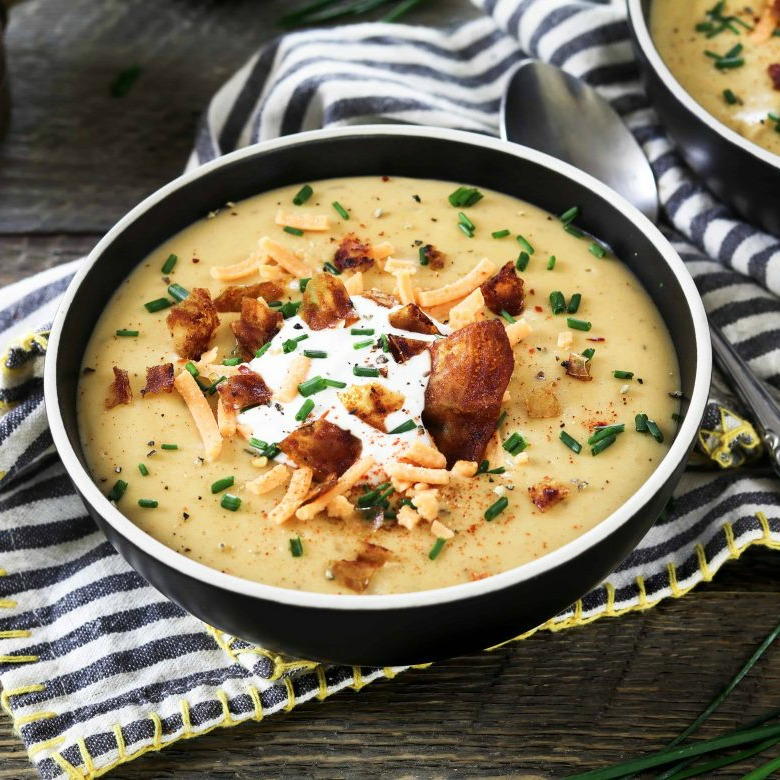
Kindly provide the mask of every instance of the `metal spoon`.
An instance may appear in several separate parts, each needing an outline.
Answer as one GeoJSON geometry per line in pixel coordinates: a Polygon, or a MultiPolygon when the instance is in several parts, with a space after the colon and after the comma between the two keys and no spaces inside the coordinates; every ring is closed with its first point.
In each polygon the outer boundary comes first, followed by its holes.
{"type": "MultiPolygon", "coordinates": [[[[521,63],[510,77],[502,100],[500,121],[502,138],[543,151],[580,168],[612,187],[655,223],[658,215],[658,191],[649,163],[635,139],[614,109],[589,86],[580,80],[549,64],[531,60],[521,63]]],[[[716,361],[750,412],[765,445],[775,472],[780,476],[780,409],[761,380],[757,378],[718,328],[710,321],[711,337],[716,361]]]]}

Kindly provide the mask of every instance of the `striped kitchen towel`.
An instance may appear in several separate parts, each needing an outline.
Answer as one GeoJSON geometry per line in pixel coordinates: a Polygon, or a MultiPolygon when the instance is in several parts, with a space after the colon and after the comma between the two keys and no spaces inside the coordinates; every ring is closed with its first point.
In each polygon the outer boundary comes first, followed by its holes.
{"type": "MultiPolygon", "coordinates": [[[[345,687],[357,688],[403,670],[325,666],[302,660],[282,658],[198,622],[151,588],[119,557],[86,514],[52,448],[43,410],[41,372],[47,341],[46,327],[76,265],[70,263],[0,291],[0,340],[13,343],[0,360],[0,403],[7,410],[0,420],[0,697],[41,776],[87,778],[181,739],[289,709],[312,698],[323,699],[345,687]]],[[[599,86],[642,142],[657,175],[672,238],[700,288],[708,310],[761,377],[780,389],[780,243],[732,217],[683,167],[640,89],[620,5],[564,0],[483,0],[484,17],[450,31],[377,24],[295,33],[274,42],[249,61],[214,97],[200,125],[192,165],[255,141],[303,129],[365,121],[377,117],[496,133],[499,101],[508,68],[525,55],[544,58],[599,86]]],[[[638,547],[602,585],[540,628],[556,630],[652,606],[668,596],[680,597],[754,543],[780,550],[780,482],[758,467],[720,468],[688,470],[670,506],[638,547]]],[[[702,434],[701,447],[723,467],[740,463],[755,455],[755,432],[718,386],[702,434]]]]}

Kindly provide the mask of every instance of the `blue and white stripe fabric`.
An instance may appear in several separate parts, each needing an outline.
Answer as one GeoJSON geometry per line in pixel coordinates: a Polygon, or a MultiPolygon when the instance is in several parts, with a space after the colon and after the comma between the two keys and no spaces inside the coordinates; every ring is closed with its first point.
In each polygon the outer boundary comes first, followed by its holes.
{"type": "MultiPolygon", "coordinates": [[[[54,453],[44,417],[41,375],[48,323],[77,264],[69,263],[0,291],[0,341],[15,344],[2,356],[0,442],[0,697],[42,777],[89,777],[182,738],[290,709],[303,701],[392,676],[403,670],[330,667],[278,657],[203,625],[153,590],[119,557],[86,514],[54,453]]],[[[591,82],[615,106],[645,148],[658,180],[670,234],[702,293],[707,309],[761,377],[780,390],[780,242],[733,217],[684,167],[639,86],[621,5],[569,0],[480,0],[483,17],[449,31],[397,25],[367,24],[289,34],[264,48],[217,93],[203,116],[190,164],[196,165],[246,144],[299,130],[385,119],[496,133],[500,98],[509,67],[527,55],[548,60],[591,82]]],[[[760,468],[716,471],[689,470],[669,508],[640,545],[602,585],[541,628],[554,630],[650,606],[666,597],[682,595],[753,543],[780,549],[780,483],[760,468]]]]}

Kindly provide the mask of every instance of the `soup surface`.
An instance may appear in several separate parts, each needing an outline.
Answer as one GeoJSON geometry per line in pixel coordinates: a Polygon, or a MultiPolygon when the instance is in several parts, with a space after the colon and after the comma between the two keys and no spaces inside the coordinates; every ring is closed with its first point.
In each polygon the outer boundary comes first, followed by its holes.
{"type": "Polygon", "coordinates": [[[592,528],[636,492],[664,455],[676,427],[678,376],[675,353],[660,315],[632,273],[597,242],[575,229],[573,209],[563,219],[506,195],[428,180],[365,177],[314,182],[304,204],[293,203],[300,186],[278,189],[225,207],[180,232],[140,263],[109,300],[85,352],[80,389],[80,433],[94,479],[131,520],[165,545],[220,571],[283,587],[335,593],[392,593],[435,588],[490,576],[543,555],[592,528]]]}
{"type": "Polygon", "coordinates": [[[776,154],[780,153],[780,7],[774,0],[760,0],[750,3],[727,0],[715,3],[711,0],[653,0],[651,11],[651,33],[660,54],[675,77],[697,102],[719,120],[750,140],[776,154]]]}

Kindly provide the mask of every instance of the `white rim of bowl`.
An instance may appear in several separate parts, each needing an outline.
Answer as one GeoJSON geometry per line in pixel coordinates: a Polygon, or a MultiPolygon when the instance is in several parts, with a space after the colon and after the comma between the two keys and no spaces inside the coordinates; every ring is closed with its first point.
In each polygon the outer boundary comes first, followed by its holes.
{"type": "Polygon", "coordinates": [[[541,152],[509,142],[468,132],[431,127],[395,126],[391,129],[385,124],[309,131],[260,143],[228,154],[184,174],[147,197],[114,225],[92,251],[66,290],[52,327],[44,373],[45,399],[53,440],[67,471],[85,498],[120,535],[162,564],[206,584],[254,598],[306,608],[337,610],[381,610],[430,606],[478,597],[525,581],[575,558],[615,531],[647,503],[669,478],[687,454],[687,443],[693,440],[708,397],[711,368],[711,350],[707,318],[700,296],[683,262],[664,236],[646,217],[611,189],[582,171],[541,152]],[[140,529],[109,501],[80,462],[68,438],[60,412],[56,373],[57,358],[64,319],[80,283],[108,246],[132,222],[171,193],[216,169],[247,157],[316,140],[355,135],[372,136],[388,135],[447,140],[488,148],[534,162],[585,186],[620,209],[659,250],[682,288],[693,322],[699,358],[689,410],[670,449],[647,480],[631,498],[593,528],[570,542],[537,559],[481,580],[428,590],[382,595],[342,595],[293,590],[252,581],[220,572],[174,551],[140,529]]]}
{"type": "Polygon", "coordinates": [[[701,121],[715,131],[727,141],[740,147],[745,151],[780,170],[780,157],[733,130],[701,106],[679,82],[662,59],[652,39],[642,7],[643,0],[628,0],[628,10],[630,23],[633,28],[639,45],[654,70],[680,103],[701,121]]]}

